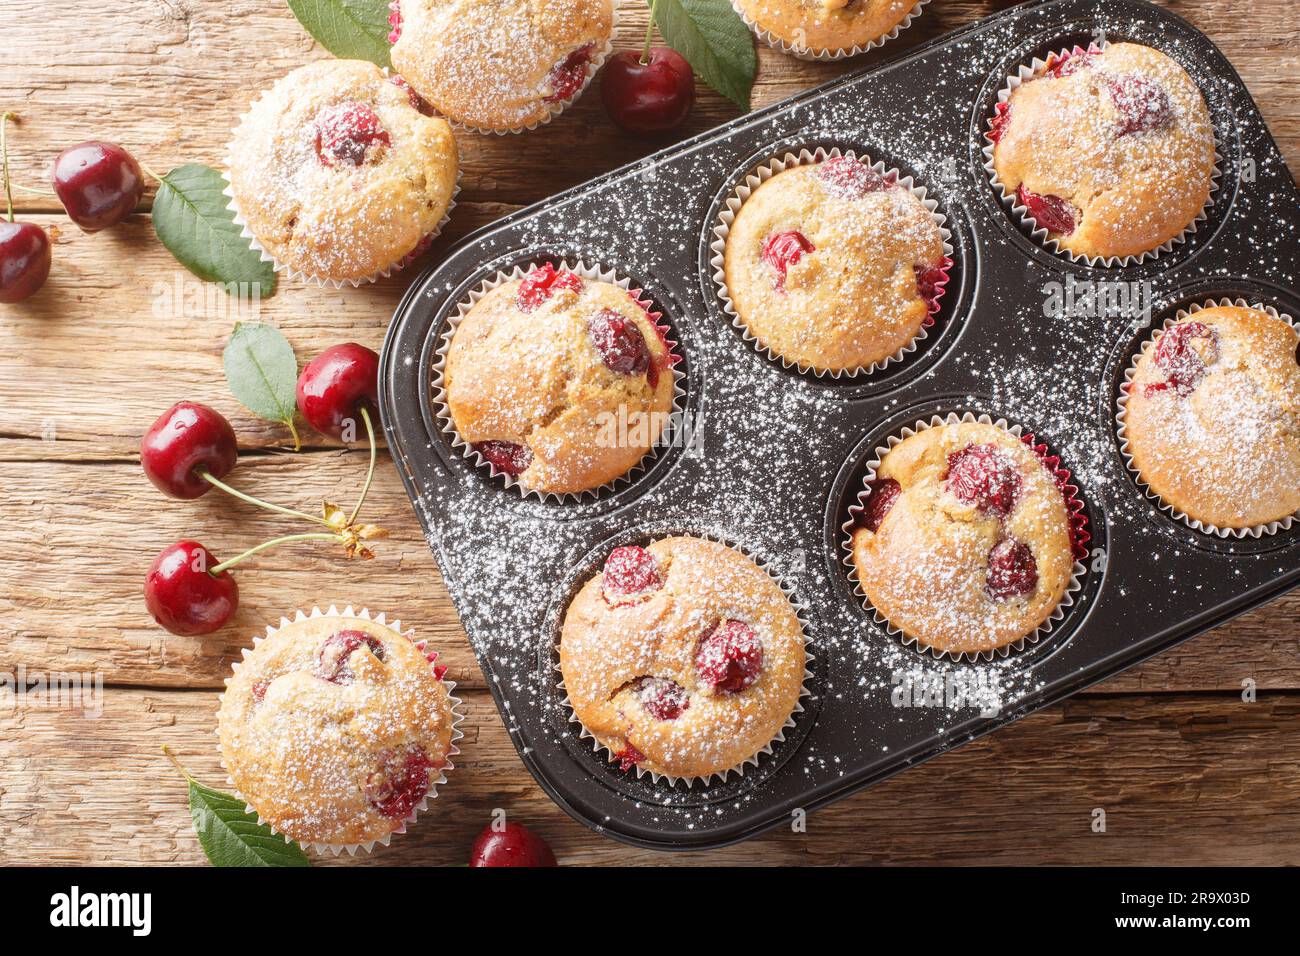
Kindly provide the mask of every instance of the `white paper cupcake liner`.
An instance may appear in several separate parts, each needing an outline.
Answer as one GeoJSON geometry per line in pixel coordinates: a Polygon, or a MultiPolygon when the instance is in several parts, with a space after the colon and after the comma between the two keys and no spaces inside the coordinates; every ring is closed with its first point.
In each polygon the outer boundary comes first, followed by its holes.
{"type": "Polygon", "coordinates": [[[1077,263],[1083,263],[1091,267],[1124,267],[1155,259],[1186,241],[1188,237],[1197,233],[1214,204],[1222,175],[1223,158],[1218,148],[1217,132],[1215,136],[1214,162],[1209,192],[1205,203],[1195,218],[1176,236],[1138,255],[1116,256],[1089,256],[1073,252],[1063,247],[1057,239],[1050,238],[1049,231],[1039,225],[1026,207],[1017,202],[1015,190],[1008,190],[995,172],[993,155],[996,144],[988,136],[997,117],[1004,110],[1013,92],[1023,84],[1038,78],[1054,63],[1079,53],[1104,51],[1109,43],[1089,43],[1087,50],[1081,47],[1063,48],[1043,58],[1036,57],[1028,64],[1020,65],[1016,74],[1008,76],[999,92],[993,115],[986,117],[982,152],[985,161],[983,167],[1002,204],[1011,211],[1039,244],[1050,251],[1077,263]]]}
{"type": "Polygon", "coordinates": [[[937,201],[929,198],[926,186],[915,184],[911,176],[903,176],[897,168],[887,168],[884,163],[849,149],[817,147],[783,154],[756,167],[739,183],[720,209],[710,245],[710,266],[715,290],[723,310],[733,325],[756,350],[787,368],[795,368],[800,372],[822,378],[851,378],[872,373],[904,359],[915,351],[927,339],[950,279],[954,253],[951,231],[946,227],[946,216],[939,211],[937,201]],[[935,285],[936,294],[933,307],[912,340],[892,354],[867,366],[840,370],[821,369],[785,358],[762,343],[749,329],[736,311],[727,287],[725,268],[725,249],[730,229],[741,207],[759,186],[785,170],[841,157],[858,159],[877,173],[909,191],[933,216],[941,234],[945,263],[943,279],[935,285]]]}
{"type": "Polygon", "coordinates": [[[1059,465],[1059,457],[1049,453],[1047,445],[1020,425],[984,414],[950,412],[917,421],[887,437],[885,444],[875,447],[854,504],[849,510],[849,518],[840,526],[842,558],[855,594],[876,623],[901,643],[935,659],[974,662],[995,660],[1023,650],[1050,634],[1074,602],[1087,570],[1083,560],[1091,536],[1086,513],[1076,485],[1070,482],[1071,473],[1059,465]],[[893,624],[874,607],[859,580],[853,555],[852,538],[856,523],[865,505],[869,488],[885,455],[905,439],[930,427],[956,424],[964,422],[990,424],[1003,429],[1025,442],[1055,477],[1065,498],[1074,560],[1069,581],[1060,600],[1047,619],[1033,631],[1021,638],[1000,647],[973,652],[941,650],[922,643],[893,624]]]}
{"type": "MultiPolygon", "coordinates": [[[[755,563],[778,585],[789,601],[799,621],[805,648],[805,665],[799,696],[791,713],[769,742],[752,755],[734,766],[703,776],[681,777],[659,773],[634,764],[633,768],[638,779],[648,776],[656,786],[663,780],[672,788],[683,782],[688,790],[697,786],[706,787],[716,781],[723,784],[730,776],[743,777],[748,767],[757,766],[761,758],[771,756],[775,745],[785,741],[786,732],[796,726],[796,717],[804,712],[803,699],[811,695],[806,682],[814,676],[808,666],[814,657],[807,649],[809,641],[808,634],[807,605],[796,597],[794,589],[772,570],[771,565],[749,549],[738,544],[725,535],[713,532],[691,532],[688,536],[702,539],[726,546],[743,554],[755,563]]],[[[586,728],[576,714],[567,693],[558,659],[551,668],[557,675],[557,687],[564,695],[561,703],[568,712],[568,723],[579,726],[579,739],[589,740],[597,754],[604,753],[610,764],[622,765],[625,759],[601,742],[598,737],[586,728]]],[[[650,543],[677,535],[665,534],[655,537],[650,543]]]]}
{"type": "Polygon", "coordinates": [[[482,281],[450,314],[438,348],[432,370],[433,406],[440,429],[451,439],[452,448],[465,458],[526,498],[532,496],[545,501],[580,501],[612,491],[631,481],[651,464],[663,446],[664,432],[660,435],[638,462],[624,474],[600,486],[580,492],[544,492],[527,487],[514,476],[497,470],[473,446],[462,438],[456,428],[448,402],[444,378],[446,361],[454,335],[472,307],[489,292],[506,282],[522,278],[531,270],[545,263],[564,267],[586,280],[606,282],[624,289],[646,312],[650,320],[661,332],[668,348],[669,362],[667,370],[673,375],[674,390],[669,414],[677,429],[684,427],[684,411],[683,404],[685,375],[680,366],[681,353],[671,326],[639,288],[632,288],[631,279],[619,276],[615,270],[588,265],[582,260],[548,258],[514,266],[509,272],[497,271],[495,275],[482,281]]]}
{"type": "Polygon", "coordinates": [[[742,9],[740,4],[732,0],[733,8],[742,20],[759,39],[772,48],[799,59],[830,62],[852,57],[881,46],[890,41],[896,39],[901,32],[909,27],[914,19],[919,16],[929,0],[919,0],[898,24],[887,32],[863,45],[859,44],[848,48],[822,49],[806,48],[779,38],[759,25],[742,9]]]}
{"type": "MultiPolygon", "coordinates": [[[[417,648],[425,653],[435,676],[447,689],[452,719],[451,735],[446,764],[440,770],[436,779],[431,779],[429,790],[412,812],[389,833],[380,839],[353,844],[335,844],[304,842],[285,835],[272,824],[262,819],[255,808],[246,802],[245,809],[273,832],[285,839],[286,843],[296,843],[305,850],[336,856],[344,852],[354,856],[359,851],[370,853],[376,844],[388,846],[393,835],[405,833],[408,826],[416,821],[420,813],[427,809],[428,801],[436,798],[438,788],[446,783],[446,774],[455,768],[451,758],[459,755],[460,749],[455,743],[464,736],[458,726],[465,717],[459,710],[461,702],[453,693],[457,684],[445,678],[440,667],[435,663],[438,653],[427,651],[427,641],[416,641],[409,632],[403,632],[400,620],[388,621],[384,612],[373,616],[366,607],[356,612],[350,604],[340,612],[334,604],[324,611],[314,605],[309,613],[298,609],[291,620],[283,616],[277,626],[268,625],[264,635],[254,637],[252,646],[243,649],[241,659],[232,665],[232,672],[236,671],[258,645],[289,624],[312,618],[329,617],[361,619],[386,628],[396,636],[411,639],[417,648]]],[[[221,763],[227,774],[227,784],[243,799],[231,777],[223,754],[221,763]]],[[[218,698],[219,704],[224,701],[224,692],[218,698]]],[[[230,677],[224,682],[228,686],[230,677]]]]}
{"type": "Polygon", "coordinates": [[[1244,528],[1224,528],[1191,517],[1164,500],[1144,481],[1133,460],[1126,431],[1127,406],[1132,382],[1137,370],[1138,363],[1155,345],[1161,335],[1173,324],[1191,315],[1208,308],[1227,306],[1257,309],[1288,323],[1293,328],[1300,330],[1300,325],[1295,318],[1261,302],[1252,303],[1243,298],[1222,297],[1188,305],[1163,322],[1159,330],[1154,331],[1130,357],[1116,403],[1115,423],[1120,453],[1126,467],[1133,476],[1146,497],[1155,503],[1161,510],[1188,527],[1199,532],[1221,538],[1257,538],[1290,529],[1300,517],[1299,511],[1280,519],[1244,528]]]}

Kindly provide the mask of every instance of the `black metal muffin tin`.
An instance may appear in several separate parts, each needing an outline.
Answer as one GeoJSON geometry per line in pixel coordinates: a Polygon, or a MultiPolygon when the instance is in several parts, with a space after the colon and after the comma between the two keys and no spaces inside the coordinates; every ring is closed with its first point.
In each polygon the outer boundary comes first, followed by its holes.
{"type": "Polygon", "coordinates": [[[1122,462],[1115,434],[1115,401],[1130,357],[1152,330],[1144,317],[1105,315],[1069,321],[1043,315],[1044,283],[1116,279],[1150,283],[1155,326],[1182,304],[1237,294],[1300,317],[1300,194],[1234,68],[1205,36],[1168,11],[1136,0],[1056,0],[1015,7],[879,64],[735,121],[507,217],[476,232],[414,281],[393,318],[382,356],[382,417],[388,441],[503,719],[525,765],[548,793],[577,820],[623,841],[653,848],[705,848],[749,837],[1039,709],[1284,592],[1300,579],[1300,528],[1244,539],[1212,537],[1179,523],[1146,498],[1122,462]],[[722,537],[763,559],[806,607],[812,679],[794,729],[742,776],[691,788],[617,769],[570,722],[554,667],[556,639],[568,600],[614,546],[677,532],[722,537]],[[1037,433],[1075,474],[1094,536],[1082,590],[1062,621],[1037,644],[987,664],[939,661],[903,645],[871,620],[845,572],[840,529],[874,448],[903,427],[929,415],[970,410],[1005,418],[1037,433]],[[526,499],[461,456],[438,426],[431,388],[436,352],[449,313],[481,280],[517,263],[579,259],[615,268],[645,290],[669,320],[683,356],[686,414],[703,425],[702,448],[665,447],[634,479],[579,502],[526,499]],[[852,147],[912,175],[937,199],[953,233],[955,266],[936,326],[918,353],[871,376],[832,380],[785,369],[747,344],[721,310],[707,261],[717,209],[748,170],[774,155],[817,145],[852,147]],[[999,88],[1020,63],[1098,36],[1131,40],[1161,48],[1183,64],[1203,88],[1215,126],[1224,174],[1205,223],[1185,242],[1153,261],[1126,268],[1086,268],[1039,246],[1001,205],[982,167],[982,136],[999,88]],[[994,714],[963,705],[897,707],[899,673],[934,682],[975,677],[997,682],[1002,707],[994,714]]]}

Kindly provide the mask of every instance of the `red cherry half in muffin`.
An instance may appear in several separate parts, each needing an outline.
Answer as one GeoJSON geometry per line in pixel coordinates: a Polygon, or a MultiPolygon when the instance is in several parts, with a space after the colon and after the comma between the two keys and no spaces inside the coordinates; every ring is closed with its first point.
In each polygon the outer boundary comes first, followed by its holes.
{"type": "Polygon", "coordinates": [[[761,260],[774,271],[774,288],[780,292],[784,292],[786,275],[789,267],[797,263],[804,255],[815,251],[815,246],[798,230],[790,230],[773,234],[764,241],[761,252],[761,260]]]}
{"type": "Polygon", "coordinates": [[[358,630],[343,630],[328,637],[322,644],[318,652],[314,673],[316,677],[331,683],[348,686],[354,682],[355,676],[349,664],[352,653],[364,645],[371,651],[378,660],[383,661],[385,656],[383,644],[374,636],[358,630]]]}
{"type": "Polygon", "coordinates": [[[359,168],[367,159],[367,155],[376,145],[389,146],[391,142],[378,117],[368,105],[356,101],[328,107],[321,112],[317,119],[316,151],[319,159],[325,166],[347,165],[359,168]]]}
{"type": "Polygon", "coordinates": [[[1092,67],[1095,58],[1099,56],[1101,51],[1093,49],[1086,50],[1081,47],[1077,46],[1073,50],[1062,54],[1052,54],[1048,59],[1048,64],[1045,74],[1055,77],[1064,77],[1092,67]]]}
{"type": "Polygon", "coordinates": [[[1052,194],[1040,195],[1025,188],[1023,184],[1017,187],[1016,194],[1017,202],[1026,208],[1029,215],[1036,220],[1038,225],[1052,233],[1064,236],[1070,235],[1076,228],[1075,208],[1066,200],[1052,194]]]}
{"type": "Polygon", "coordinates": [[[378,812],[391,819],[404,819],[412,812],[429,791],[431,780],[431,770],[437,767],[422,746],[413,744],[400,751],[385,751],[380,755],[379,766],[372,774],[368,782],[367,798],[378,812]]]}
{"type": "Polygon", "coordinates": [[[651,368],[651,355],[644,337],[635,322],[614,310],[606,308],[595,313],[588,321],[588,331],[592,342],[606,367],[614,372],[628,376],[645,374],[651,368]]]}
{"type": "Polygon", "coordinates": [[[717,691],[736,693],[750,686],[757,680],[763,665],[763,651],[762,644],[749,626],[739,620],[727,620],[714,627],[702,640],[695,659],[696,672],[701,682],[717,691]]]}
{"type": "Polygon", "coordinates": [[[639,546],[623,546],[613,549],[605,563],[602,576],[603,597],[608,605],[617,606],[632,603],[640,597],[661,589],[664,583],[657,561],[649,551],[639,546]]]}
{"type": "Polygon", "coordinates": [[[390,12],[387,21],[391,28],[388,38],[389,44],[395,44],[401,36],[402,16],[400,10],[400,5],[399,0],[392,0],[388,6],[390,12]]]}
{"type": "Polygon", "coordinates": [[[620,770],[626,771],[630,769],[646,759],[644,754],[628,741],[622,750],[618,751],[615,756],[619,763],[620,770]]]}
{"type": "Polygon", "coordinates": [[[938,299],[947,276],[947,272],[953,261],[945,256],[939,263],[930,266],[918,265],[914,266],[917,281],[918,295],[926,302],[928,314],[932,315],[938,311],[938,299]]]}
{"type": "Polygon", "coordinates": [[[516,293],[516,303],[523,312],[532,312],[558,291],[564,289],[580,293],[584,287],[580,276],[564,268],[556,269],[551,263],[545,263],[532,269],[524,276],[516,293]]]}
{"type": "Polygon", "coordinates": [[[472,444],[473,449],[489,463],[493,475],[500,473],[512,476],[519,476],[531,465],[533,458],[532,450],[525,445],[503,440],[489,440],[472,444]]]}
{"type": "Polygon", "coordinates": [[[897,481],[891,478],[878,478],[869,483],[869,492],[858,520],[858,525],[874,533],[877,532],[897,499],[901,493],[901,487],[897,481]]]}
{"type": "Polygon", "coordinates": [[[558,103],[567,100],[579,91],[586,77],[586,72],[594,51],[594,44],[588,44],[573,51],[554,66],[548,75],[548,81],[551,91],[543,100],[548,103],[558,103]]]}
{"type": "Polygon", "coordinates": [[[1022,486],[1022,479],[1015,460],[1003,450],[991,444],[969,445],[950,454],[948,460],[947,487],[959,501],[1000,517],[1006,516],[1014,507],[1022,486]]]}
{"type": "Polygon", "coordinates": [[[1009,537],[1001,540],[992,548],[988,556],[987,591],[994,600],[1004,600],[1031,593],[1035,590],[1038,578],[1036,562],[1030,549],[1026,544],[1009,537]]]}
{"type": "Polygon", "coordinates": [[[986,137],[995,145],[1000,142],[1011,120],[1011,105],[1009,101],[998,103],[986,137]]]}
{"type": "Polygon", "coordinates": [[[1156,343],[1153,359],[1166,378],[1164,382],[1150,384],[1145,388],[1148,393],[1172,388],[1180,397],[1190,394],[1207,372],[1207,366],[1218,359],[1218,335],[1214,329],[1199,321],[1191,321],[1177,324],[1167,329],[1156,343]]]}
{"type": "Polygon", "coordinates": [[[640,680],[637,686],[637,695],[643,707],[651,716],[660,721],[670,721],[678,719],[689,706],[689,695],[685,688],[671,679],[654,677],[645,677],[640,680]]]}
{"type": "Polygon", "coordinates": [[[891,181],[854,157],[842,156],[828,159],[819,166],[817,174],[827,190],[836,196],[849,199],[861,198],[869,193],[885,191],[894,185],[891,181]]]}
{"type": "Polygon", "coordinates": [[[1118,136],[1159,129],[1169,126],[1174,118],[1173,106],[1166,91],[1156,82],[1137,74],[1127,73],[1109,79],[1103,84],[1117,112],[1118,136]]]}

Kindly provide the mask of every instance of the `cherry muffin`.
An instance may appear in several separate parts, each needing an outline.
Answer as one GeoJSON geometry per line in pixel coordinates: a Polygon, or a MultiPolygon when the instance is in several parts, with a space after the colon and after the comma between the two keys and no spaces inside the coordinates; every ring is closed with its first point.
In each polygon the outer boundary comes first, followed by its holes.
{"type": "Polygon", "coordinates": [[[1063,489],[1045,461],[1034,450],[1004,428],[975,420],[933,425],[903,439],[883,456],[851,532],[852,559],[858,582],[873,608],[903,634],[935,652],[974,655],[999,649],[1027,637],[1048,620],[1068,590],[1074,563],[1071,516],[1063,489]]]}
{"type": "Polygon", "coordinates": [[[613,0],[402,0],[392,3],[392,65],[430,105],[452,120],[479,131],[515,132],[541,124],[573,102],[594,75],[610,46],[614,17],[613,0]]]}
{"type": "Polygon", "coordinates": [[[316,280],[357,284],[377,278],[419,252],[440,227],[452,203],[458,172],[457,148],[447,121],[421,114],[406,90],[369,62],[324,59],[304,66],[282,78],[255,102],[239,124],[229,148],[229,184],[233,210],[264,251],[278,264],[316,280]]]}
{"type": "Polygon", "coordinates": [[[217,722],[223,763],[235,787],[261,819],[279,832],[306,845],[338,849],[384,841],[403,829],[443,777],[455,752],[454,701],[424,645],[367,614],[331,610],[283,622],[246,652],[227,681],[217,722]]]}
{"type": "Polygon", "coordinates": [[[1155,49],[1132,43],[1115,43],[1102,50],[1082,50],[1050,58],[1044,69],[1015,88],[999,107],[987,135],[992,143],[992,168],[1005,196],[1012,196],[1061,249],[1078,256],[1101,258],[1139,256],[1181,236],[1201,214],[1211,194],[1215,173],[1215,138],[1206,105],[1198,86],[1176,62],[1155,49]]]}
{"type": "Polygon", "coordinates": [[[733,0],[733,5],[761,39],[788,52],[820,58],[835,58],[840,55],[860,52],[878,44],[905,21],[918,5],[917,0],[733,0]]]}
{"type": "Polygon", "coordinates": [[[672,537],[642,547],[618,547],[609,554],[602,572],[587,582],[570,605],[562,627],[560,662],[566,691],[576,719],[627,768],[634,766],[669,777],[704,778],[729,771],[757,757],[782,731],[798,704],[805,670],[804,635],[794,607],[777,583],[749,557],[725,545],[694,537],[672,537]]]}
{"type": "Polygon", "coordinates": [[[734,316],[761,347],[788,363],[820,373],[853,374],[890,359],[914,341],[936,308],[948,268],[942,231],[933,213],[891,174],[884,174],[849,154],[785,168],[757,186],[742,202],[726,234],[721,276],[734,316]]]}
{"type": "Polygon", "coordinates": [[[1143,348],[1123,401],[1122,428],[1132,466],[1154,495],[1194,521],[1224,529],[1248,529],[1300,513],[1300,371],[1296,351],[1300,336],[1289,323],[1258,308],[1218,306],[1199,310],[1176,320],[1143,348]]]}
{"type": "Polygon", "coordinates": [[[526,490],[559,495],[594,490],[626,474],[650,452],[670,419],[675,394],[674,356],[666,337],[666,327],[657,324],[646,303],[618,285],[546,263],[490,289],[469,307],[451,335],[443,375],[445,401],[455,433],[487,462],[495,474],[511,475],[526,490]]]}

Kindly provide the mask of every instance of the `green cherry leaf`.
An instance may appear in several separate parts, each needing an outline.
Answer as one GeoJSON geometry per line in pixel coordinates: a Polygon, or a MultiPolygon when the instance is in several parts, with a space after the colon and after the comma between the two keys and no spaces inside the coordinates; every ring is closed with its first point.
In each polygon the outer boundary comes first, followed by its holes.
{"type": "Polygon", "coordinates": [[[388,0],[288,0],[288,5],[294,15],[311,36],[337,57],[344,59],[364,59],[383,67],[390,67],[390,47],[388,36],[390,32],[388,0]]]}
{"type": "Polygon", "coordinates": [[[248,812],[243,802],[231,795],[205,786],[190,778],[188,782],[190,810],[194,829],[201,847],[211,863],[218,867],[303,867],[311,865],[307,856],[297,844],[288,842],[248,812]]]}
{"type": "Polygon", "coordinates": [[[260,284],[260,298],[272,296],[276,287],[276,277],[272,264],[263,260],[234,222],[234,213],[228,208],[230,199],[224,194],[225,180],[217,170],[201,164],[186,164],[174,169],[162,179],[152,208],[152,222],[159,240],[180,263],[201,279],[225,284],[227,293],[239,291],[239,283],[260,284]]]}
{"type": "Polygon", "coordinates": [[[260,418],[284,424],[293,434],[296,451],[300,444],[294,423],[296,407],[297,362],[292,348],[276,327],[265,323],[237,323],[223,352],[223,362],[228,384],[233,394],[243,405],[260,418]]]}
{"type": "Polygon", "coordinates": [[[728,0],[654,0],[652,6],[655,22],[666,43],[683,55],[705,82],[745,110],[749,109],[750,97],[757,69],[753,35],[728,0]]]}

